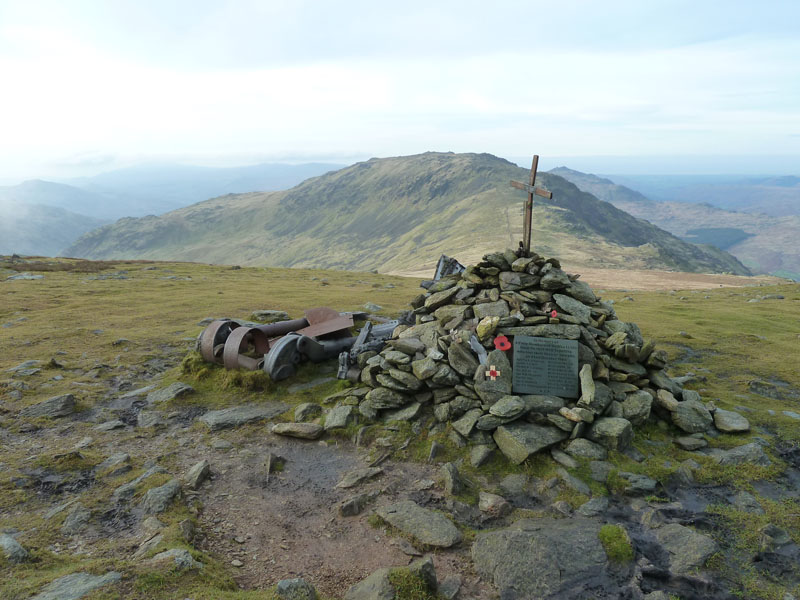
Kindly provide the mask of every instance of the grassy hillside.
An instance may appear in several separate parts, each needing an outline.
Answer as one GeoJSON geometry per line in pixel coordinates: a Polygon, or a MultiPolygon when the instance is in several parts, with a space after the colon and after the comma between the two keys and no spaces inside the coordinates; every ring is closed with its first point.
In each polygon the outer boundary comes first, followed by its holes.
{"type": "MultiPolygon", "coordinates": [[[[392,315],[419,292],[418,281],[368,273],[228,267],[181,263],[96,263],[43,261],[23,267],[45,275],[45,280],[0,282],[0,322],[5,351],[0,357],[0,437],[4,445],[0,483],[0,530],[20,532],[19,540],[32,554],[34,561],[13,566],[0,557],[0,598],[27,599],[55,579],[74,572],[121,572],[123,581],[94,593],[91,598],[262,600],[276,597],[266,586],[245,578],[231,560],[236,555],[272,580],[291,575],[266,560],[271,554],[303,558],[280,539],[258,538],[257,556],[241,556],[232,535],[256,534],[267,525],[269,514],[258,514],[244,531],[226,527],[245,506],[280,494],[280,486],[262,490],[256,473],[275,443],[262,422],[213,433],[192,419],[202,411],[244,404],[317,402],[340,387],[335,381],[293,392],[290,386],[326,375],[320,367],[305,368],[298,377],[255,391],[236,383],[219,367],[203,378],[182,371],[179,362],[190,350],[206,316],[247,317],[257,308],[283,309],[296,318],[306,306],[327,305],[346,311],[374,301],[392,315]],[[140,485],[130,504],[137,507],[148,490],[180,474],[207,455],[212,462],[213,485],[170,505],[159,517],[162,536],[141,558],[132,554],[150,534],[134,526],[112,493],[154,464],[167,470],[140,485]],[[108,406],[126,392],[147,385],[164,386],[178,379],[191,384],[197,392],[157,407],[171,421],[168,429],[129,426],[105,432],[95,427],[117,416],[108,406]],[[76,394],[81,418],[35,420],[32,432],[16,414],[25,406],[62,393],[76,394]],[[73,537],[60,530],[69,509],[48,518],[51,509],[77,497],[92,513],[88,529],[73,537]],[[184,548],[206,566],[201,570],[183,570],[147,561],[165,548],[184,548]],[[105,458],[121,451],[130,454],[128,471],[86,479],[84,474],[105,458]],[[202,532],[194,545],[184,541],[179,524],[189,520],[202,532]],[[41,371],[22,377],[8,370],[31,359],[41,371]],[[234,488],[234,476],[242,471],[254,473],[250,487],[234,488]],[[217,501],[227,510],[218,520],[209,508],[217,501]],[[226,546],[210,546],[207,538],[224,538],[226,546]],[[12,395],[21,380],[27,385],[19,398],[12,395]],[[59,483],[34,486],[46,476],[59,483]],[[91,439],[76,455],[75,443],[91,439]]],[[[779,497],[782,470],[797,465],[798,421],[784,411],[796,414],[800,375],[790,357],[796,355],[800,285],[786,285],[685,292],[603,292],[604,299],[616,301],[619,318],[638,323],[644,335],[669,352],[672,376],[695,375],[688,385],[720,407],[745,413],[754,429],[749,434],[710,436],[707,443],[717,449],[762,439],[774,466],[724,466],[673,445],[670,431],[654,426],[637,431],[635,445],[647,458],[641,464],[617,452],[611,456],[615,469],[670,481],[687,458],[702,462],[694,472],[697,483],[729,495],[748,490],[763,511],[756,515],[715,496],[696,526],[719,541],[722,549],[708,561],[709,576],[726,584],[737,597],[778,600],[800,589],[790,572],[778,579],[760,568],[760,530],[769,523],[785,529],[795,543],[800,542],[800,508],[796,494],[779,497]],[[748,302],[768,294],[782,294],[786,299],[748,302]],[[752,380],[770,383],[754,389],[752,380]]],[[[329,539],[309,524],[315,513],[294,517],[290,506],[274,506],[279,519],[298,519],[288,543],[307,538],[315,549],[329,539]]],[[[543,480],[555,476],[555,463],[546,456],[521,467],[485,468],[482,474],[495,480],[510,472],[530,474],[543,480]]],[[[381,538],[379,558],[392,565],[390,538],[367,526],[366,514],[348,521],[364,527],[363,546],[381,538]]],[[[469,573],[469,540],[458,550],[437,552],[439,563],[461,560],[469,573]]],[[[346,450],[350,442],[333,437],[304,447],[312,450],[324,442],[329,457],[346,450]]],[[[394,424],[379,429],[380,440],[401,439],[408,432],[394,424]]],[[[316,584],[325,585],[326,565],[301,573],[316,584]]],[[[620,497],[589,479],[587,472],[577,472],[599,496],[620,497]]],[[[670,507],[661,494],[640,498],[649,508],[670,507]]],[[[302,467],[300,454],[292,454],[285,467],[290,475],[302,467]]],[[[397,454],[408,484],[422,465],[407,466],[397,454]]],[[[336,555],[346,558],[358,548],[339,546],[336,555]]],[[[11,265],[0,259],[0,277],[11,274],[11,265]]],[[[337,518],[333,542],[342,534],[344,518],[337,518]]],[[[515,517],[531,517],[532,511],[519,509],[515,517]]],[[[327,582],[351,574],[343,569],[327,582]]],[[[326,506],[319,519],[332,519],[326,506]]]]}
{"type": "Polygon", "coordinates": [[[552,171],[568,179],[580,188],[635,216],[646,220],[688,241],[713,245],[733,255],[754,272],[768,273],[778,276],[800,279],[800,251],[796,242],[800,234],[800,215],[778,217],[744,212],[732,212],[707,204],[651,200],[625,186],[618,185],[607,179],[562,168],[552,171]]]}
{"type": "MultiPolygon", "coordinates": [[[[523,193],[508,186],[511,179],[527,180],[527,171],[505,160],[486,154],[425,153],[421,155],[371,160],[308,180],[286,192],[231,195],[213,199],[156,218],[126,219],[83,236],[67,251],[70,255],[91,258],[134,258],[194,260],[237,264],[392,271],[433,265],[443,252],[467,262],[496,247],[515,247],[521,238],[523,193]]],[[[554,200],[535,199],[533,248],[542,253],[558,255],[576,265],[663,268],[690,271],[747,273],[747,269],[730,256],[686,243],[587,194],[560,177],[543,173],[538,182],[553,191],[554,200]]]]}

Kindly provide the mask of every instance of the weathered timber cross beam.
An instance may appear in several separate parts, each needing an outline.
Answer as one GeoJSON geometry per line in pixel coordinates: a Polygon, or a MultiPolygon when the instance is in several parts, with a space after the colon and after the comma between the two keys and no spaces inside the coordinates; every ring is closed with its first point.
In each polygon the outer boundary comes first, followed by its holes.
{"type": "Polygon", "coordinates": [[[512,180],[510,186],[528,192],[528,198],[525,204],[524,212],[523,233],[523,238],[521,246],[526,256],[530,253],[533,198],[534,194],[543,198],[552,199],[552,193],[542,188],[535,187],[535,183],[538,165],[539,155],[534,155],[528,184],[512,180]]]}

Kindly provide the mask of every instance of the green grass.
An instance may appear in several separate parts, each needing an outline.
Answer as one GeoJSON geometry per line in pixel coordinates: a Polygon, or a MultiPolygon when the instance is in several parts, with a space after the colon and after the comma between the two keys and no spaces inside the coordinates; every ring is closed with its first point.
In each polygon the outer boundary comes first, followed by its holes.
{"type": "MultiPolygon", "coordinates": [[[[350,385],[336,380],[302,392],[289,393],[290,385],[320,377],[318,365],[303,365],[295,378],[274,384],[257,373],[233,375],[220,367],[202,363],[192,349],[203,318],[227,316],[245,318],[258,308],[285,310],[294,318],[302,315],[300,307],[327,305],[340,310],[356,310],[369,299],[383,305],[385,314],[397,314],[418,291],[418,281],[365,273],[225,267],[185,263],[125,262],[47,269],[44,280],[1,283],[0,322],[14,324],[1,330],[5,352],[0,354],[0,395],[11,379],[7,370],[26,360],[39,360],[43,371],[24,380],[34,387],[19,400],[3,398],[5,413],[0,415],[0,425],[18,432],[17,410],[60,393],[74,393],[82,410],[113,396],[114,383],[125,379],[134,388],[149,382],[142,365],[154,360],[167,361],[159,386],[180,380],[192,385],[197,392],[158,408],[166,413],[200,406],[211,410],[250,402],[281,401],[292,407],[301,402],[317,401],[350,385]],[[130,280],[85,280],[95,272],[129,270],[130,280]],[[64,364],[63,370],[45,366],[52,357],[64,364]],[[166,271],[190,281],[163,280],[166,271]],[[313,277],[328,279],[323,287],[313,277]]],[[[638,323],[646,337],[654,339],[677,361],[668,372],[674,376],[693,372],[706,379],[688,385],[722,408],[745,407],[754,432],[744,435],[725,435],[707,439],[712,447],[727,448],[764,436],[771,444],[800,444],[799,424],[780,412],[797,409],[796,401],[766,399],[749,391],[749,380],[777,378],[800,390],[800,375],[795,366],[800,325],[800,285],[789,285],[688,292],[634,292],[635,301],[616,304],[621,319],[638,323]],[[770,293],[784,294],[785,300],[748,303],[746,299],[770,293]],[[690,331],[692,338],[680,337],[679,331],[690,331]]],[[[55,553],[50,548],[68,543],[58,530],[68,511],[46,522],[42,514],[56,502],[14,483],[28,468],[43,467],[71,479],[111,454],[92,446],[75,455],[67,454],[76,440],[84,436],[106,439],[87,422],[58,419],[40,422],[46,428],[69,428],[45,447],[4,447],[0,477],[0,528],[17,528],[36,562],[18,566],[0,564],[0,598],[26,599],[50,581],[69,572],[120,570],[126,577],[120,585],[96,592],[92,599],[125,597],[161,600],[178,597],[236,600],[272,599],[271,590],[243,591],[232,588],[233,569],[215,557],[199,553],[196,558],[207,565],[203,573],[150,573],[130,559],[132,541],[109,538],[89,542],[87,554],[55,553]]],[[[637,429],[634,446],[649,457],[641,464],[615,452],[609,457],[616,470],[643,473],[664,483],[687,457],[701,463],[694,476],[700,483],[720,483],[753,492],[754,479],[775,479],[784,467],[773,448],[766,448],[775,461],[772,467],[724,467],[673,445],[655,446],[646,442],[667,442],[679,432],[650,425],[637,429]]],[[[743,562],[711,561],[719,576],[731,580],[744,597],[776,599],[779,585],[744,567],[757,541],[757,529],[768,521],[788,530],[798,542],[798,504],[758,498],[767,514],[758,518],[725,508],[713,509],[720,524],[719,542],[743,562]]],[[[426,462],[432,440],[445,447],[437,462],[456,461],[469,451],[457,448],[445,433],[415,435],[409,423],[393,423],[389,430],[381,423],[369,426],[367,438],[389,437],[395,447],[410,439],[410,444],[395,457],[426,462]]],[[[505,475],[519,473],[545,480],[555,476],[555,464],[546,452],[514,466],[498,452],[485,466],[474,470],[465,459],[458,470],[483,489],[495,489],[505,475]]],[[[81,495],[81,502],[95,514],[110,503],[113,490],[143,472],[143,461],[133,457],[130,472],[113,478],[102,477],[81,495]]],[[[207,443],[212,436],[230,439],[238,449],[263,434],[263,426],[245,426],[234,432],[210,432],[197,422],[187,430],[190,436],[207,443]]],[[[158,518],[167,525],[164,542],[154,551],[183,546],[176,524],[194,514],[177,502],[158,518]]],[[[590,479],[586,462],[571,472],[589,484],[593,496],[622,491],[625,482],[613,472],[606,487],[590,479]]],[[[108,433],[122,449],[129,443],[147,444],[154,431],[108,433]]],[[[157,463],[177,475],[176,443],[166,446],[157,463]]],[[[147,489],[166,482],[172,475],[157,475],[140,484],[132,503],[139,503],[147,489]]],[[[587,498],[565,493],[560,497],[575,506],[587,498]]],[[[539,515],[534,511],[516,511],[513,518],[539,515]]],[[[617,300],[628,293],[610,292],[604,296],[617,300]]],[[[340,433],[349,439],[357,430],[356,426],[340,433]]],[[[279,418],[293,418],[291,409],[279,418]]]]}
{"type": "Polygon", "coordinates": [[[602,544],[609,559],[613,562],[620,563],[624,563],[632,561],[634,556],[633,548],[629,536],[622,526],[607,524],[602,527],[598,533],[598,537],[602,544]]]}

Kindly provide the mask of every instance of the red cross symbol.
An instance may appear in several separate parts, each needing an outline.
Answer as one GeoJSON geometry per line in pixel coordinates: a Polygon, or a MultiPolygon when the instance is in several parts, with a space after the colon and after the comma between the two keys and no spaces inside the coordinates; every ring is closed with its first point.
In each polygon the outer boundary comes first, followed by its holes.
{"type": "Polygon", "coordinates": [[[501,375],[500,371],[496,370],[496,368],[493,364],[492,366],[490,366],[488,371],[485,372],[485,376],[490,378],[493,381],[495,381],[497,377],[501,375]]]}

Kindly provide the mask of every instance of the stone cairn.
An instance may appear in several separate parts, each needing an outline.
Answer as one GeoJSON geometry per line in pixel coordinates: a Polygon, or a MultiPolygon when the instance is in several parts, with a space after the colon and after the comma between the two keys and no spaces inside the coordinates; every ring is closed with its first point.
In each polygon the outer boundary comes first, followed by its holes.
{"type": "MultiPolygon", "coordinates": [[[[369,386],[336,394],[348,397],[351,407],[358,400],[358,411],[369,420],[415,420],[432,401],[435,431],[445,431],[450,423],[450,437],[459,446],[473,445],[473,463],[483,463],[496,447],[513,463],[521,463],[534,453],[567,441],[576,454],[591,456],[593,452],[626,451],[633,437],[633,429],[651,419],[662,418],[688,433],[704,432],[714,424],[713,406],[706,407],[697,392],[683,389],[681,384],[665,375],[666,353],[643,339],[639,326],[619,320],[611,303],[601,301],[587,284],[561,270],[559,260],[532,255],[524,258],[510,250],[485,255],[481,262],[437,281],[411,302],[416,325],[399,325],[381,353],[365,352],[357,357],[361,382],[369,386]],[[578,341],[580,393],[576,401],[549,395],[515,395],[512,391],[512,364],[507,351],[495,348],[497,337],[506,336],[497,346],[511,348],[505,340],[519,335],[578,341]]],[[[737,431],[736,420],[721,418],[716,425],[726,431],[737,431]]]]}

